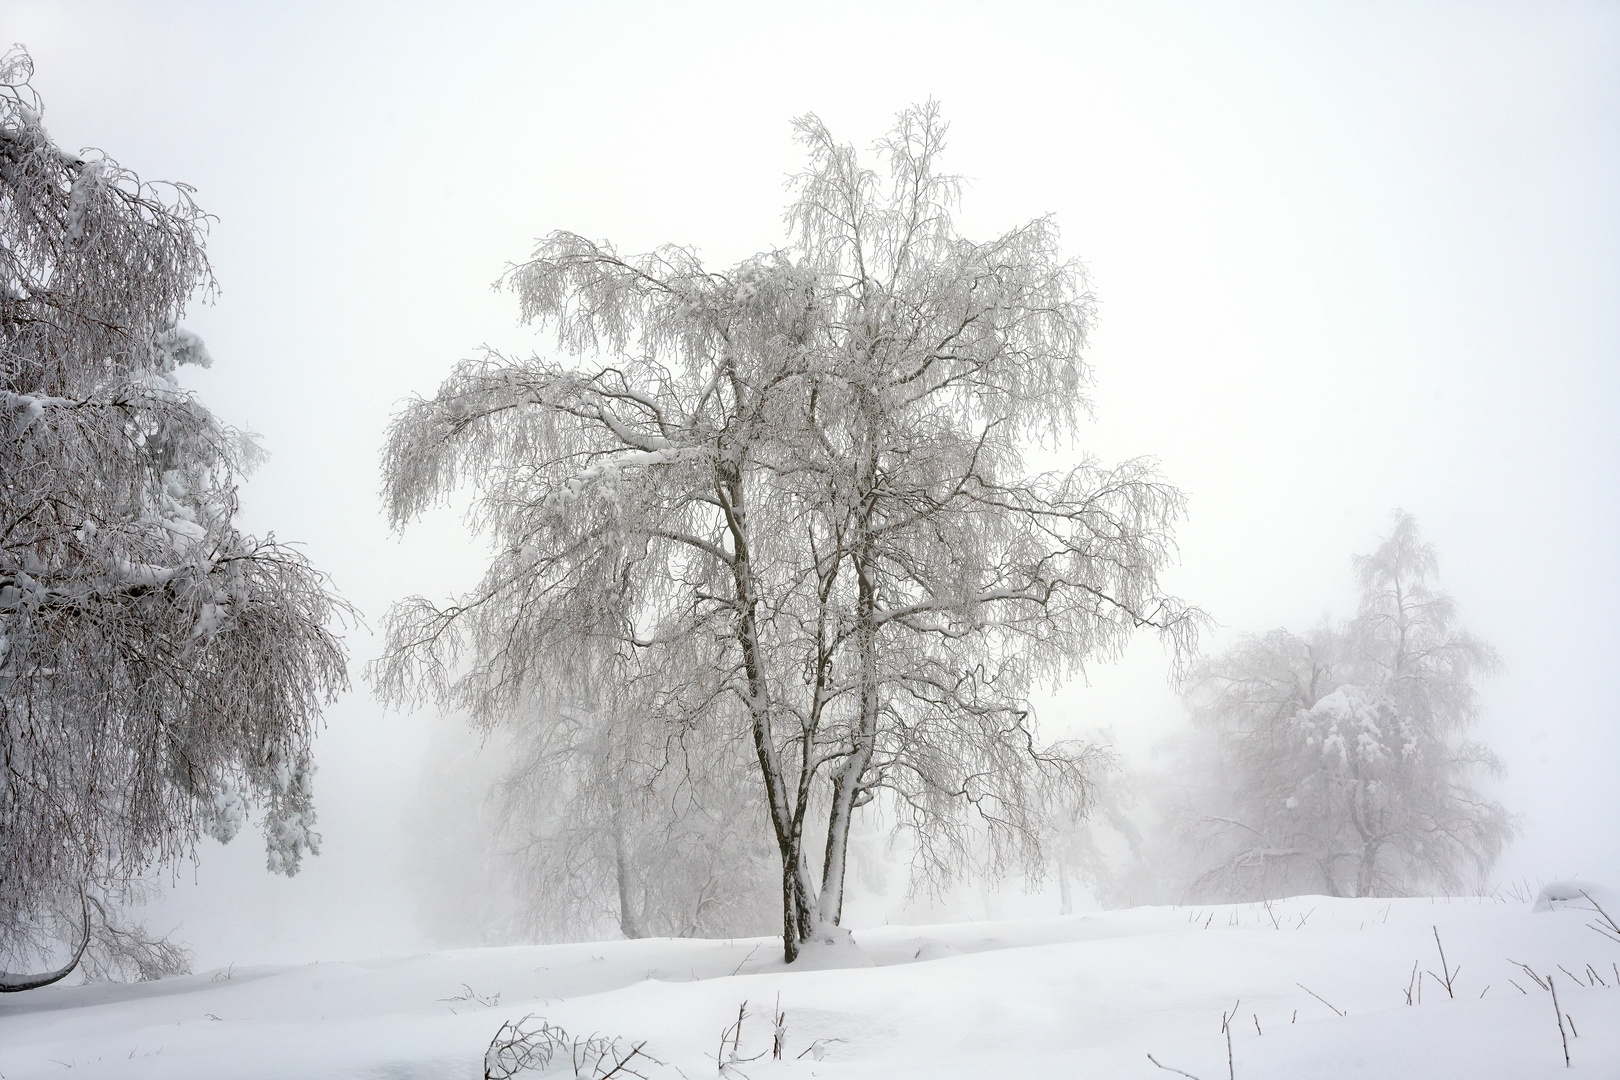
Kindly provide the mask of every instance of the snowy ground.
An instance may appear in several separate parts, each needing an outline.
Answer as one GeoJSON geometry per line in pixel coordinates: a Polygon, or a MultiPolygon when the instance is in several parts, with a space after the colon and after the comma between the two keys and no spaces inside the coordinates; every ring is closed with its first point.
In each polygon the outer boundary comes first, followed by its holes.
{"type": "MultiPolygon", "coordinates": [[[[1269,905],[1145,908],[1057,918],[865,930],[843,968],[786,970],[772,940],[651,940],[455,951],[384,960],[232,968],[147,984],[53,987],[0,1001],[0,1074],[7,1080],[36,1077],[481,1078],[485,1049],[503,1022],[534,1014],[576,1036],[620,1037],[620,1052],[644,1040],[647,1055],[629,1064],[648,1079],[717,1076],[721,1034],[747,1002],[738,1056],[751,1059],[726,1072],[759,1080],[782,1077],[1176,1077],[1147,1058],[1203,1080],[1326,1077],[1620,1077],[1620,946],[1588,928],[1593,912],[1483,900],[1349,900],[1301,896],[1269,905]],[[1573,1024],[1567,1071],[1552,999],[1515,962],[1553,978],[1560,1005],[1573,1024]],[[771,1060],[772,1012],[778,1000],[785,1016],[785,1060],[771,1060]],[[1453,978],[1450,998],[1432,928],[1437,928],[1453,978]],[[1427,974],[1406,1004],[1414,962],[1427,974]],[[1230,1070],[1222,1019],[1233,1009],[1230,1070]]],[[[534,1077],[576,1075],[561,1054],[534,1077]]]]}

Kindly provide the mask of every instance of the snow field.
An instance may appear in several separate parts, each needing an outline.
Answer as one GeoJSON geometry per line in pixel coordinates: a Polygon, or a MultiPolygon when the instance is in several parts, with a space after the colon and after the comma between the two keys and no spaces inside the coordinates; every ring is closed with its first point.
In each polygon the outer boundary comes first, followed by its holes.
{"type": "MultiPolygon", "coordinates": [[[[1530,905],[1473,899],[1351,900],[1300,896],[1271,904],[1144,908],[1045,919],[868,929],[855,933],[860,952],[821,960],[874,965],[789,970],[774,939],[719,941],[664,939],[454,951],[394,959],[233,968],[147,984],[52,987],[0,1003],[0,1073],[9,1080],[36,1077],[374,1078],[455,1080],[481,1077],[483,1053],[502,1023],[533,1013],[577,1036],[599,1034],[639,1044],[660,1063],[632,1062],[648,1078],[720,1076],[720,1036],[747,1001],[738,1057],[724,1075],[750,1077],[1175,1077],[1147,1059],[1205,1080],[1229,1076],[1222,1017],[1231,1013],[1231,1074],[1241,1080],[1298,1080],[1309,1077],[1620,1077],[1620,946],[1587,928],[1594,915],[1574,905],[1536,913],[1530,905]],[[1575,1024],[1567,1071],[1550,994],[1532,983],[1515,961],[1556,979],[1560,1006],[1575,1024]],[[785,1060],[771,1061],[772,1013],[778,999],[786,1015],[785,1060]],[[1448,998],[1433,934],[1438,930],[1457,996],[1448,998]],[[1405,1004],[1415,960],[1422,978],[1421,1003],[1405,1004]]],[[[575,1075],[559,1057],[537,1077],[575,1075]]]]}

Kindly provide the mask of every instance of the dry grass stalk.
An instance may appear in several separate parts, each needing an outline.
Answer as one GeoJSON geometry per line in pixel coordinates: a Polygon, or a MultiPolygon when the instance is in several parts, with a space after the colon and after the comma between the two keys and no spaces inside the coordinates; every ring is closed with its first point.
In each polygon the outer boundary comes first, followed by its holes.
{"type": "Polygon", "coordinates": [[[1325,999],[1300,983],[1295,984],[1335,1012],[1338,1016],[1343,1017],[1347,1015],[1344,1011],[1340,1010],[1325,999]]]}
{"type": "Polygon", "coordinates": [[[1582,889],[1581,894],[1591,903],[1600,916],[1600,920],[1587,925],[1607,939],[1620,943],[1620,924],[1603,909],[1601,905],[1586,892],[1582,889]]]}
{"type": "Polygon", "coordinates": [[[1448,997],[1454,999],[1453,982],[1460,969],[1449,969],[1438,934],[1437,925],[1432,927],[1442,963],[1443,979],[1430,970],[1428,974],[1442,984],[1448,993],[1448,997]]]}
{"type": "Polygon", "coordinates": [[[1547,982],[1552,995],[1552,999],[1555,1006],[1555,1014],[1557,1018],[1566,1065],[1566,1068],[1570,1067],[1570,1058],[1567,1037],[1564,1026],[1564,1016],[1558,1001],[1556,989],[1552,978],[1549,974],[1547,982]]]}
{"type": "Polygon", "coordinates": [[[1179,1069],[1174,1068],[1158,1062],[1150,1052],[1147,1056],[1149,1060],[1159,1068],[1163,1070],[1173,1072],[1193,1080],[1200,1080],[1196,1076],[1179,1069]]]}

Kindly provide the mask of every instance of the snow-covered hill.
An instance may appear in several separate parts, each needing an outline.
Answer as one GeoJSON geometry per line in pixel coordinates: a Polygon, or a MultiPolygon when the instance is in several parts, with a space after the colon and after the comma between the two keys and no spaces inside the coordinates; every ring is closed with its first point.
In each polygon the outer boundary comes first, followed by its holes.
{"type": "MultiPolygon", "coordinates": [[[[1180,1072],[1204,1080],[1298,1080],[1309,1077],[1620,1077],[1620,946],[1588,928],[1597,916],[1582,903],[1552,905],[1456,899],[1355,900],[1299,897],[1263,905],[1137,909],[1046,919],[858,931],[859,951],[827,960],[819,970],[788,970],[773,940],[650,940],[454,951],[385,960],[233,968],[148,984],[53,987],[0,1001],[0,1074],[9,1080],[37,1077],[376,1078],[451,1080],[484,1076],[484,1052],[503,1023],[531,1017],[524,1030],[537,1031],[542,1019],[576,1037],[598,1035],[644,1051],[626,1066],[649,1078],[750,1077],[1048,1077],[1173,1078],[1180,1072]],[[1520,965],[1553,980],[1569,1037],[1568,1071],[1552,998],[1520,965]],[[785,1015],[783,1060],[770,1054],[777,1002],[785,1015]],[[740,1042],[720,1043],[746,1002],[740,1042]],[[1223,1017],[1230,1018],[1230,1066],[1223,1017]]],[[[533,1077],[577,1075],[562,1052],[533,1077]]]]}

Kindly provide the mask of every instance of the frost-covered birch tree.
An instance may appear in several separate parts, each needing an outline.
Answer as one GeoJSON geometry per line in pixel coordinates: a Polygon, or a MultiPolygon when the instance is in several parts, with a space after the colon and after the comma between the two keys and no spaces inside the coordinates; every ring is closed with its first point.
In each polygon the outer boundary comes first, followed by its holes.
{"type": "Polygon", "coordinates": [[[785,953],[838,936],[851,820],[858,807],[884,796],[916,837],[922,874],[950,874],[987,834],[994,869],[1021,855],[1035,865],[1050,787],[1083,788],[1088,749],[1040,744],[1026,698],[1032,684],[1117,652],[1137,628],[1154,628],[1185,656],[1201,617],[1158,589],[1182,499],[1142,461],[1107,469],[1089,460],[1055,474],[1029,475],[1023,457],[1037,439],[1064,446],[1088,406],[1083,348],[1094,310],[1080,265],[1061,256],[1053,223],[1041,218],[983,243],[960,237],[951,221],[958,185],[936,167],[946,131],[932,104],[907,110],[875,151],[887,175],[869,169],[811,115],[794,126],[810,157],[787,215],[790,244],[725,270],[708,269],[685,247],[633,257],[566,231],[552,234],[504,277],[528,321],[551,328],[567,361],[488,354],[460,365],[432,398],[410,402],[394,421],[384,459],[385,498],[396,527],[465,484],[473,488],[472,526],[489,532],[496,554],[479,588],[445,606],[414,597],[392,611],[376,680],[386,698],[431,697],[488,721],[532,715],[535,697],[579,695],[568,674],[612,656],[617,678],[649,685],[639,723],[745,737],[780,862],[785,953]]]}
{"type": "MultiPolygon", "coordinates": [[[[179,326],[188,297],[213,285],[203,246],[207,220],[184,185],[149,185],[101,153],[72,154],[57,147],[43,128],[29,57],[19,47],[0,58],[0,734],[0,956],[8,966],[39,961],[67,936],[102,952],[93,970],[149,976],[172,968],[180,956],[115,926],[110,917],[139,874],[187,855],[203,832],[229,840],[253,805],[263,806],[270,870],[290,874],[319,840],[312,828],[310,740],[322,705],[346,684],[344,650],[326,626],[340,604],[298,550],[236,529],[236,483],[259,455],[251,438],[222,424],[176,381],[179,365],[210,362],[201,340],[179,326]]],[[[0,990],[37,985],[41,978],[7,977],[0,990]]]]}
{"type": "Polygon", "coordinates": [[[1243,641],[1204,666],[1191,692],[1194,722],[1204,741],[1180,816],[1201,863],[1193,892],[1225,899],[1244,899],[1315,890],[1337,896],[1404,895],[1425,888],[1457,890],[1480,882],[1515,829],[1509,814],[1475,787],[1482,777],[1501,773],[1501,763],[1488,748],[1463,736],[1479,719],[1475,680],[1499,666],[1493,650],[1459,626],[1454,601],[1435,587],[1439,560],[1410,515],[1396,511],[1391,532],[1372,555],[1354,560],[1361,597],[1357,618],[1301,636],[1282,629],[1243,641]]]}

